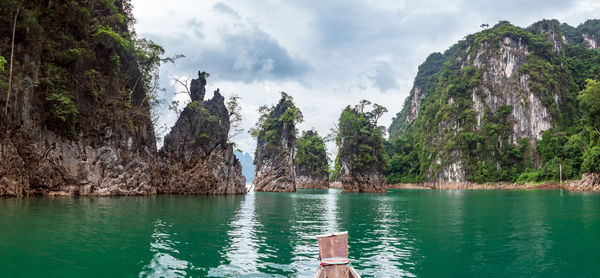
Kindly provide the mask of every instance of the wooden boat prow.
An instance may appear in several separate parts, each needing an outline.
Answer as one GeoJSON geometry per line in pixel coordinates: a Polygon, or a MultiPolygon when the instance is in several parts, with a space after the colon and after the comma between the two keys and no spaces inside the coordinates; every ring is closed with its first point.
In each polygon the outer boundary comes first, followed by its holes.
{"type": "Polygon", "coordinates": [[[315,278],[360,278],[360,276],[351,266],[348,259],[348,232],[340,232],[329,234],[316,236],[318,241],[321,264],[316,274],[315,278]]]}

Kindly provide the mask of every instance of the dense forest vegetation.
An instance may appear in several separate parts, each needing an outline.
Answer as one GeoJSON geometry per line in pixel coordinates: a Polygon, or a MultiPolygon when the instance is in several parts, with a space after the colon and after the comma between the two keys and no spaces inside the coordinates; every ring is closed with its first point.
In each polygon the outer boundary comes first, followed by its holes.
{"type": "Polygon", "coordinates": [[[414,84],[424,93],[417,119],[410,123],[406,121],[410,99],[406,101],[404,110],[397,114],[389,130],[390,138],[386,145],[386,150],[389,156],[386,169],[387,179],[389,183],[425,181],[427,174],[444,166],[432,160],[439,154],[451,157],[460,154],[467,180],[477,182],[511,181],[516,182],[559,180],[559,166],[563,167],[563,179],[577,179],[585,172],[596,171],[600,168],[599,151],[599,125],[600,102],[599,86],[596,80],[600,79],[600,50],[587,47],[584,36],[597,38],[600,33],[600,20],[589,20],[576,28],[555,21],[543,20],[525,29],[514,26],[507,22],[501,22],[492,28],[470,35],[443,53],[433,53],[420,67],[414,84]],[[532,142],[527,138],[510,141],[514,121],[510,117],[514,107],[502,104],[493,112],[485,107],[481,130],[474,127],[476,123],[472,97],[472,91],[483,86],[496,95],[499,89],[492,84],[483,83],[482,72],[490,69],[470,66],[479,50],[483,48],[493,55],[498,55],[500,45],[507,36],[526,45],[528,53],[519,73],[530,76],[529,90],[535,94],[550,113],[553,128],[545,131],[540,141],[532,142]],[[560,39],[563,34],[566,42],[557,49],[552,40],[553,33],[560,39]],[[449,125],[443,126],[454,118],[459,129],[454,133],[449,125]],[[441,133],[444,137],[440,144],[435,143],[441,133]],[[539,169],[534,164],[535,160],[540,162],[539,169]]]}
{"type": "Polygon", "coordinates": [[[343,161],[347,163],[353,174],[365,174],[370,172],[382,170],[385,165],[386,155],[384,148],[384,136],[385,128],[377,126],[378,119],[388,110],[384,107],[377,104],[372,104],[370,101],[364,100],[354,107],[348,106],[341,113],[335,134],[335,140],[338,147],[338,151],[332,176],[333,180],[338,179],[343,161]],[[371,104],[372,108],[368,110],[371,104]]]}
{"type": "Polygon", "coordinates": [[[296,174],[300,175],[318,177],[328,177],[329,173],[328,164],[328,159],[325,145],[325,141],[315,130],[311,130],[307,131],[303,131],[301,136],[296,140],[296,151],[295,160],[296,174]]]}
{"type": "Polygon", "coordinates": [[[133,29],[134,19],[131,13],[131,3],[125,0],[45,1],[25,1],[7,0],[0,3],[0,36],[15,39],[3,40],[0,46],[0,101],[8,108],[2,117],[6,124],[15,109],[11,109],[11,102],[16,101],[15,93],[25,90],[36,91],[36,111],[33,115],[36,121],[41,122],[49,129],[71,139],[96,136],[104,127],[117,125],[135,129],[137,121],[150,119],[150,109],[156,101],[157,70],[164,50],[149,40],[138,38],[133,29]],[[13,73],[5,70],[12,63],[13,73]]]}

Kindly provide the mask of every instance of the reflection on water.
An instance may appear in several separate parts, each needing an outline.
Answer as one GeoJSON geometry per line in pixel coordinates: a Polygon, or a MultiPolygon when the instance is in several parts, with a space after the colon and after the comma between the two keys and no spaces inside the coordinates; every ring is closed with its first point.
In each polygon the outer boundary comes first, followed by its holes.
{"type": "Polygon", "coordinates": [[[141,277],[169,277],[186,276],[185,268],[186,270],[189,264],[187,261],[178,259],[176,257],[180,252],[174,247],[178,242],[173,240],[167,230],[173,226],[159,219],[154,222],[154,232],[152,235],[153,242],[150,243],[150,250],[154,255],[149,264],[145,266],[143,271],[138,275],[141,277]]]}
{"type": "Polygon", "coordinates": [[[350,257],[354,266],[363,277],[379,277],[393,274],[394,277],[415,277],[413,273],[414,263],[412,256],[414,239],[407,231],[406,222],[407,224],[405,198],[400,195],[388,196],[384,194],[349,194],[338,201],[338,217],[342,230],[349,230],[349,245],[350,257]]]}
{"type": "Polygon", "coordinates": [[[600,194],[553,191],[480,191],[393,190],[385,194],[347,194],[335,189],[325,190],[301,190],[296,193],[251,193],[245,196],[165,196],[118,198],[26,198],[0,199],[0,276],[13,277],[116,277],[312,277],[318,266],[318,248],[315,235],[339,231],[349,231],[349,253],[352,264],[363,277],[565,277],[600,277],[597,260],[600,256],[600,194]]]}
{"type": "Polygon", "coordinates": [[[258,273],[257,266],[259,257],[258,248],[258,244],[254,236],[256,232],[255,228],[256,224],[254,218],[254,195],[252,192],[243,200],[241,205],[236,212],[237,218],[228,225],[230,229],[227,234],[231,240],[231,244],[222,250],[221,255],[226,258],[229,263],[220,265],[212,268],[208,271],[208,277],[221,277],[234,274],[240,277],[245,277],[249,275],[258,273]]]}

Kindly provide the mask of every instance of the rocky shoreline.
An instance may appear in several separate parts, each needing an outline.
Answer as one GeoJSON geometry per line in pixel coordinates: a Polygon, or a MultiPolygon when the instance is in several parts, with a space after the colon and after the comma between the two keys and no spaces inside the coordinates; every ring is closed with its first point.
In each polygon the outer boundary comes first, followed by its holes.
{"type": "Polygon", "coordinates": [[[388,184],[386,189],[421,189],[444,190],[492,190],[496,189],[511,190],[545,189],[554,189],[561,188],[561,186],[553,182],[540,184],[528,183],[523,184],[499,182],[497,183],[484,183],[482,184],[466,182],[438,182],[434,183],[408,183],[388,184]]]}
{"type": "Polygon", "coordinates": [[[587,191],[600,192],[600,173],[588,173],[583,175],[581,180],[567,181],[561,185],[555,182],[549,182],[536,184],[531,182],[522,184],[506,182],[488,183],[481,184],[469,182],[443,182],[421,183],[407,183],[387,184],[386,189],[420,189],[425,190],[429,189],[434,190],[512,190],[552,189],[563,189],[571,191],[587,191]]]}

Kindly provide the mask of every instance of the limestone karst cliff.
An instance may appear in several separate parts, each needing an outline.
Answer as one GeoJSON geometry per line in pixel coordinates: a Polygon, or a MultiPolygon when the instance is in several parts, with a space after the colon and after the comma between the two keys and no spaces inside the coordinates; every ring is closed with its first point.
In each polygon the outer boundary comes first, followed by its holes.
{"type": "Polygon", "coordinates": [[[128,1],[88,1],[79,3],[71,1],[3,1],[0,5],[0,53],[8,63],[5,70],[0,70],[0,102],[3,108],[0,114],[0,195],[9,196],[68,194],[66,195],[131,195],[156,193],[151,178],[156,150],[154,133],[150,114],[151,96],[149,88],[154,71],[160,62],[159,58],[163,50],[149,41],[138,39],[128,27],[132,20],[128,1]],[[12,44],[13,26],[15,27],[13,49],[12,44]],[[12,61],[12,72],[8,69],[12,61]]]}
{"type": "Polygon", "coordinates": [[[324,140],[315,130],[310,130],[308,131],[304,131],[300,137],[297,140],[295,163],[296,187],[299,189],[329,189],[329,178],[327,154],[324,140]]]}
{"type": "Polygon", "coordinates": [[[352,108],[349,106],[344,109],[339,119],[336,143],[338,147],[338,152],[335,163],[334,174],[335,179],[341,181],[343,191],[348,192],[366,192],[370,193],[385,192],[385,178],[384,174],[385,158],[384,142],[381,128],[377,126],[377,120],[383,113],[387,111],[384,107],[374,104],[374,108],[368,112],[366,106],[370,105],[370,102],[363,100],[360,104],[352,108]]]}
{"type": "Polygon", "coordinates": [[[204,101],[206,81],[206,73],[198,72],[198,78],[191,81],[190,92],[191,102],[185,107],[177,121],[165,139],[164,144],[159,152],[160,160],[160,176],[161,182],[158,186],[158,193],[201,194],[246,194],[245,178],[242,174],[242,167],[239,160],[235,157],[232,144],[227,141],[230,127],[229,113],[224,103],[224,98],[217,89],[211,99],[204,101]]]}
{"type": "Polygon", "coordinates": [[[302,114],[298,108],[294,105],[292,97],[282,92],[282,97],[276,106],[267,107],[265,106],[261,108],[262,115],[257,125],[256,129],[252,132],[257,141],[257,147],[254,160],[254,164],[256,168],[254,183],[256,191],[285,192],[292,192],[296,191],[294,167],[294,154],[296,143],[296,125],[302,121],[302,114]]]}
{"type": "MultiPolygon", "coordinates": [[[[414,181],[429,181],[450,182],[473,181],[479,182],[516,180],[524,170],[540,168],[546,161],[539,153],[537,144],[546,132],[556,133],[574,126],[581,115],[577,103],[578,92],[583,89],[586,78],[598,78],[596,52],[596,40],[600,31],[597,20],[588,21],[576,28],[551,20],[544,20],[525,28],[516,27],[507,22],[501,22],[491,28],[468,36],[443,53],[432,53],[420,67],[412,89],[402,111],[396,115],[389,129],[390,134],[388,178],[389,182],[414,181]]],[[[573,174],[580,170],[573,160],[573,174]]]]}

